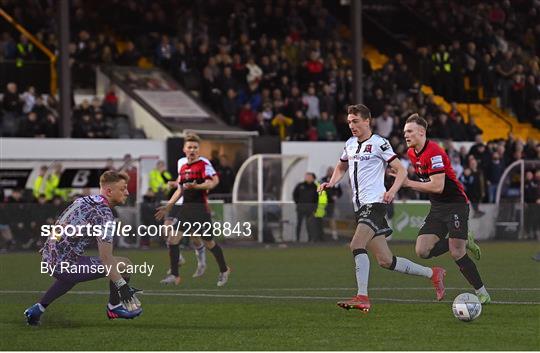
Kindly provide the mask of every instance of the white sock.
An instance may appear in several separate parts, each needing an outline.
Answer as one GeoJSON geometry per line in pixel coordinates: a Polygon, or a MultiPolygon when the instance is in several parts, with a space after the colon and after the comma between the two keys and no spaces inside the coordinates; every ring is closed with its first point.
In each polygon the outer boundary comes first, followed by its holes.
{"type": "Polygon", "coordinates": [[[480,289],[476,290],[475,289],[476,294],[479,294],[488,295],[488,293],[485,287],[486,286],[482,286],[480,289]]]}
{"type": "Polygon", "coordinates": [[[122,306],[122,304],[120,303],[116,305],[112,305],[111,303],[108,303],[108,307],[111,311],[112,310],[120,306],[122,306]]]}
{"type": "Polygon", "coordinates": [[[39,303],[37,303],[38,307],[42,313],[46,310],[44,306],[43,308],[43,305],[39,303]]]}
{"type": "Polygon", "coordinates": [[[393,270],[398,272],[431,278],[433,274],[433,272],[431,268],[420,265],[402,257],[396,257],[396,262],[395,267],[393,270]]]}
{"type": "Polygon", "coordinates": [[[198,263],[198,267],[205,267],[206,265],[206,249],[204,245],[201,245],[201,247],[195,249],[195,253],[197,258],[198,263]]]}
{"type": "Polygon", "coordinates": [[[363,295],[368,296],[368,289],[367,291],[368,286],[369,272],[370,263],[368,255],[366,253],[362,253],[358,254],[354,257],[355,264],[355,268],[358,290],[357,295],[363,295]]]}

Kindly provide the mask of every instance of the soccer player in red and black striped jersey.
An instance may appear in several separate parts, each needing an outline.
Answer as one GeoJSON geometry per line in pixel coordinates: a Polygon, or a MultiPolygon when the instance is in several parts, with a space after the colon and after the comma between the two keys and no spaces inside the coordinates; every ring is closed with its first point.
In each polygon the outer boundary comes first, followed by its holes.
{"type": "MultiPolygon", "coordinates": [[[[222,248],[213,240],[211,215],[208,203],[208,191],[214,188],[219,182],[219,178],[211,164],[207,159],[200,156],[200,139],[196,134],[186,135],[183,150],[185,157],[180,159],[178,165],[178,177],[177,181],[178,187],[176,191],[165,206],[159,207],[156,213],[156,219],[161,220],[171,211],[182,195],[184,201],[174,216],[181,224],[180,229],[186,232],[195,232],[189,236],[200,236],[206,247],[214,255],[220,270],[217,285],[222,286],[227,283],[230,271],[226,264],[222,248]],[[204,234],[196,234],[200,231],[204,234]]],[[[179,246],[183,234],[175,234],[167,239],[169,250],[171,283],[180,284],[180,279],[178,268],[180,255],[179,246]]]]}
{"type": "Polygon", "coordinates": [[[444,150],[434,142],[426,139],[427,121],[417,114],[413,114],[407,119],[404,129],[404,134],[408,148],[408,156],[420,181],[405,180],[403,187],[409,187],[420,192],[430,194],[431,208],[419,233],[416,244],[416,254],[422,258],[429,258],[441,255],[449,251],[464,277],[474,287],[479,298],[482,303],[489,303],[491,299],[483,284],[476,265],[468,255],[466,249],[470,250],[478,260],[480,256],[480,248],[474,243],[474,239],[468,231],[469,201],[461,184],[457,179],[448,156],[444,150]]]}

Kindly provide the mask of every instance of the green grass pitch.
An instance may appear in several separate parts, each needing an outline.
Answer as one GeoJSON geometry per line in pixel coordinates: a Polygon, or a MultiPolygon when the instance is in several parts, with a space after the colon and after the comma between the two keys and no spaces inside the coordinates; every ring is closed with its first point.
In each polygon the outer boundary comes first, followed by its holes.
{"type": "Polygon", "coordinates": [[[447,269],[447,296],[444,302],[434,302],[435,295],[427,279],[404,275],[382,269],[371,258],[370,295],[373,306],[369,314],[339,309],[335,301],[355,295],[354,262],[346,245],[279,248],[223,248],[233,271],[226,288],[216,288],[217,268],[210,252],[208,256],[209,269],[203,278],[191,279],[196,261],[192,252],[184,252],[188,262],[181,270],[184,280],[179,287],[163,287],[159,283],[167,268],[167,250],[135,251],[119,251],[117,255],[130,257],[136,264],[145,262],[156,265],[152,277],[140,275],[133,278],[132,284],[146,291],[140,295],[145,313],[135,320],[107,320],[105,313],[108,285],[105,279],[79,285],[48,308],[39,327],[26,327],[23,315],[24,309],[35,302],[52,281],[48,276],[39,273],[40,256],[36,253],[0,254],[0,350],[349,350],[540,350],[540,264],[530,259],[540,248],[536,242],[509,243],[483,242],[483,257],[477,264],[495,303],[484,306],[480,318],[470,323],[460,322],[451,315],[451,300],[461,292],[472,292],[448,254],[433,260],[419,260],[415,258],[413,244],[390,244],[396,256],[404,256],[429,266],[442,265],[447,269]]]}

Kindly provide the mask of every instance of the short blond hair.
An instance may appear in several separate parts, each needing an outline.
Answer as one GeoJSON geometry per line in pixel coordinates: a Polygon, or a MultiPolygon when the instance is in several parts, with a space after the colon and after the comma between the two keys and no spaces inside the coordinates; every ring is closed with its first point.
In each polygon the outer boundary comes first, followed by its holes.
{"type": "Polygon", "coordinates": [[[184,140],[184,144],[188,142],[195,142],[199,144],[200,144],[201,140],[200,138],[197,134],[193,133],[189,133],[185,136],[184,140]]]}
{"type": "Polygon", "coordinates": [[[121,180],[125,180],[127,184],[128,181],[129,183],[129,177],[126,173],[122,172],[114,171],[110,170],[103,173],[100,177],[100,186],[107,184],[115,183],[120,181],[121,180]]]}
{"type": "Polygon", "coordinates": [[[411,115],[410,115],[406,121],[406,123],[415,123],[420,126],[422,126],[426,131],[428,127],[428,125],[427,121],[423,118],[418,115],[420,114],[415,113],[411,115]]]}

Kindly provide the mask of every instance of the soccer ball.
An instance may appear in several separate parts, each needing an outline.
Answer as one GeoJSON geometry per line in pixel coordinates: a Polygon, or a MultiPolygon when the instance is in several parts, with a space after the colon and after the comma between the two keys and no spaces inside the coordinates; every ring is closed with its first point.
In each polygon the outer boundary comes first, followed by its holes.
{"type": "Polygon", "coordinates": [[[462,293],[455,298],[452,306],[452,310],[455,317],[460,320],[468,322],[473,320],[480,316],[482,309],[481,304],[477,296],[469,293],[462,293]]]}

